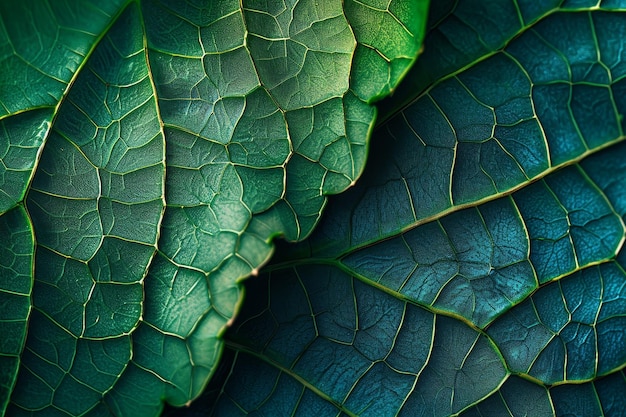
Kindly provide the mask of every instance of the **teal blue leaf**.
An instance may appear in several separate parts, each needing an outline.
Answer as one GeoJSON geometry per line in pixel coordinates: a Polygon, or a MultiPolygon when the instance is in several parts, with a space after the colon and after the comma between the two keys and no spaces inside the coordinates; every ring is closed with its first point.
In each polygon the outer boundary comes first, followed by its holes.
{"type": "Polygon", "coordinates": [[[564,275],[586,265],[598,262],[615,255],[621,246],[623,238],[623,223],[620,216],[593,182],[586,179],[584,171],[574,168],[566,168],[521,191],[514,195],[527,227],[531,244],[531,260],[537,272],[538,278],[541,283],[564,275]]]}
{"type": "Polygon", "coordinates": [[[272,254],[275,236],[298,241],[309,235],[319,220],[329,194],[338,194],[354,184],[363,169],[376,112],[373,102],[391,93],[416,59],[423,39],[427,1],[396,0],[381,8],[377,4],[345,3],[338,0],[270,2],[228,0],[198,3],[123,0],[100,5],[89,1],[9,1],[0,5],[0,238],[0,331],[10,336],[0,344],[0,415],[40,415],[155,416],[165,404],[186,405],[200,394],[218,365],[223,349],[223,335],[243,301],[242,280],[257,272],[272,254]],[[385,22],[385,36],[372,37],[369,28],[385,22]]]}
{"type": "Polygon", "coordinates": [[[461,315],[480,326],[487,324],[497,315],[530,293],[536,286],[533,267],[528,258],[528,244],[523,222],[511,199],[506,198],[485,204],[475,209],[467,209],[451,214],[437,222],[424,224],[389,240],[383,246],[367,246],[347,254],[341,261],[352,273],[365,277],[405,297],[461,315]]]}
{"type": "Polygon", "coordinates": [[[448,415],[459,411],[497,388],[506,375],[504,365],[488,339],[474,328],[446,317],[439,317],[427,310],[385,294],[349,276],[335,267],[315,265],[272,273],[270,277],[249,288],[251,292],[269,294],[267,299],[257,298],[258,302],[245,304],[241,315],[249,318],[241,322],[229,340],[241,350],[223,389],[226,394],[216,407],[216,414],[244,415],[245,410],[258,410],[266,414],[278,414],[317,406],[319,398],[305,394],[310,391],[349,415],[388,415],[396,413],[411,415],[413,409],[423,409],[431,415],[448,415]],[[260,372],[255,378],[246,377],[250,366],[264,368],[270,365],[270,370],[260,372]],[[242,378],[248,382],[250,391],[241,389],[242,378]],[[472,386],[462,395],[457,395],[459,388],[472,386]],[[267,388],[281,385],[280,393],[267,388]],[[275,381],[270,384],[265,377],[259,382],[259,374],[275,381]],[[288,302],[281,302],[287,293],[290,297],[288,302]],[[260,358],[265,365],[257,364],[260,358]]]}
{"type": "Polygon", "coordinates": [[[623,80],[625,76],[626,4],[618,2],[502,1],[439,2],[432,5],[423,55],[393,96],[378,104],[384,116],[375,129],[367,170],[354,188],[332,200],[317,230],[301,244],[279,246],[276,256],[257,280],[245,284],[250,297],[226,337],[228,361],[221,370],[225,382],[214,379],[196,412],[212,415],[297,415],[313,408],[321,415],[562,416],[621,416],[626,390],[623,372],[626,362],[624,336],[626,308],[624,243],[626,207],[623,80]]]}
{"type": "Polygon", "coordinates": [[[625,324],[621,311],[616,305],[623,307],[625,294],[621,287],[625,276],[622,267],[617,263],[608,263],[588,268],[541,288],[534,294],[497,321],[488,330],[513,372],[529,375],[547,384],[570,381],[590,380],[600,375],[605,375],[623,366],[626,361],[625,349],[620,330],[625,324]]]}
{"type": "Polygon", "coordinates": [[[528,415],[547,416],[551,415],[562,416],[577,416],[581,415],[614,416],[619,415],[623,412],[626,384],[622,370],[588,383],[557,385],[547,389],[518,377],[512,377],[507,380],[498,391],[484,401],[462,414],[463,417],[480,416],[519,416],[528,415]]]}
{"type": "Polygon", "coordinates": [[[547,389],[524,379],[514,376],[510,376],[505,382],[498,391],[460,415],[464,417],[477,417],[528,416],[546,416],[555,415],[554,407],[547,389]]]}

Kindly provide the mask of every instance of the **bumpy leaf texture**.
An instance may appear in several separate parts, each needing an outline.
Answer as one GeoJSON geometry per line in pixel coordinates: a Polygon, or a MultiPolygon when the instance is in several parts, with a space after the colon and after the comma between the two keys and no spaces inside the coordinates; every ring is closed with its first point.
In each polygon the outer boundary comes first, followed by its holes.
{"type": "Polygon", "coordinates": [[[391,92],[417,56],[425,28],[426,1],[282,0],[162,1],[12,0],[0,2],[0,337],[0,415],[84,416],[155,416],[164,404],[182,405],[197,397],[214,371],[223,348],[222,333],[242,303],[242,279],[256,272],[272,253],[271,239],[280,234],[293,241],[306,237],[318,220],[328,194],[340,193],[360,176],[375,112],[371,102],[391,92]]]}
{"type": "Polygon", "coordinates": [[[255,295],[226,335],[230,364],[223,369],[225,383],[210,389],[203,406],[204,415],[387,416],[623,416],[626,405],[626,254],[623,248],[626,210],[626,1],[464,1],[432,3],[424,53],[395,96],[380,104],[386,115],[375,131],[367,170],[357,186],[331,201],[320,226],[305,243],[281,250],[259,279],[245,284],[255,295]]]}

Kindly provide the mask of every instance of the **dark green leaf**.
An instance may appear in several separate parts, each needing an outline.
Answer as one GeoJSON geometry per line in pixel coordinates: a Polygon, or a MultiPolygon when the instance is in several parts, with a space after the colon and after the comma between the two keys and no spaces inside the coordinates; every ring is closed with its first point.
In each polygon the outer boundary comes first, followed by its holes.
{"type": "Polygon", "coordinates": [[[31,296],[33,281],[32,275],[33,265],[33,238],[31,230],[31,226],[26,213],[22,207],[17,207],[0,217],[0,232],[3,238],[0,242],[0,294],[1,298],[0,307],[0,323],[3,335],[0,344],[0,414],[4,414],[7,406],[10,394],[14,387],[20,361],[20,357],[26,337],[31,307],[31,296]]]}

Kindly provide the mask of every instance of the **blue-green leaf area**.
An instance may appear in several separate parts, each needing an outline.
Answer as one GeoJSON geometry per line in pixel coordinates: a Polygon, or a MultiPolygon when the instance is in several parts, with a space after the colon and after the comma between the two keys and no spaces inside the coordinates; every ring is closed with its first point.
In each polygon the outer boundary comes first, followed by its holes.
{"type": "Polygon", "coordinates": [[[453,213],[437,221],[420,226],[392,239],[346,254],[341,261],[352,273],[373,281],[409,299],[459,314],[482,327],[487,324],[495,317],[535,289],[537,285],[533,267],[528,258],[529,249],[523,221],[512,199],[504,198],[480,206],[453,213]]]}
{"type": "Polygon", "coordinates": [[[553,387],[550,392],[557,415],[563,415],[563,416],[580,414],[585,415],[593,415],[616,416],[623,413],[625,403],[624,401],[626,389],[626,382],[623,370],[607,377],[583,384],[577,385],[561,385],[553,387]]]}
{"type": "Polygon", "coordinates": [[[589,380],[622,367],[626,361],[624,341],[621,335],[624,324],[623,309],[626,305],[626,296],[623,289],[624,271],[618,263],[610,263],[586,269],[541,288],[534,294],[497,321],[489,328],[488,333],[500,348],[511,370],[516,373],[529,375],[547,384],[553,384],[559,382],[589,380]]]}
{"type": "Polygon", "coordinates": [[[549,393],[547,389],[517,376],[510,376],[500,388],[500,389],[484,400],[459,415],[463,417],[485,417],[548,416],[555,415],[554,406],[549,393]]]}
{"type": "Polygon", "coordinates": [[[368,168],[355,188],[330,202],[325,217],[313,235],[300,245],[284,246],[258,282],[247,284],[258,300],[245,309],[225,338],[233,364],[224,370],[226,384],[216,384],[211,402],[205,405],[211,415],[295,414],[310,406],[323,410],[323,415],[608,415],[621,415],[621,399],[625,397],[623,329],[626,310],[623,257],[626,175],[623,115],[625,5],[605,1],[601,5],[569,2],[560,6],[547,2],[494,2],[508,6],[520,24],[511,32],[496,33],[501,26],[481,24],[490,15],[474,1],[433,7],[426,51],[407,80],[431,70],[437,77],[409,92],[413,100],[405,107],[402,96],[387,102],[400,108],[376,129],[368,168]],[[463,38],[471,44],[472,36],[457,35],[444,63],[436,65],[443,30],[453,23],[477,30],[485,50],[464,58],[463,38]],[[410,314],[417,311],[433,320],[432,331],[423,331],[424,320],[410,314]],[[398,356],[407,357],[417,369],[391,362],[398,356]],[[244,377],[245,367],[262,370],[256,378],[244,377]],[[415,331],[409,344],[401,336],[408,328],[415,331]],[[473,370],[473,354],[481,358],[480,366],[473,370]],[[455,344],[441,341],[453,334],[455,344]]]}
{"type": "Polygon", "coordinates": [[[511,416],[511,417],[528,415],[539,416],[616,416],[622,415],[625,404],[626,380],[623,370],[595,380],[580,384],[561,384],[548,388],[542,387],[518,377],[512,376],[503,384],[501,388],[490,397],[461,414],[462,417],[472,417],[476,416],[489,417],[511,416]]]}
{"type": "MultiPolygon", "coordinates": [[[[385,408],[383,414],[402,413],[406,410],[432,409],[434,415],[451,415],[486,397],[509,376],[522,375],[546,385],[593,380],[622,368],[626,362],[622,334],[626,297],[621,255],[615,253],[621,246],[624,233],[620,214],[599,208],[612,208],[599,188],[592,188],[597,196],[581,208],[568,210],[559,204],[557,213],[569,219],[593,213],[592,207],[597,206],[599,215],[584,222],[591,237],[599,236],[603,230],[609,230],[615,238],[613,252],[606,254],[602,245],[588,245],[597,252],[593,261],[573,264],[567,273],[541,286],[534,264],[550,255],[562,260],[575,252],[571,233],[577,229],[573,223],[565,248],[535,252],[524,225],[529,220],[557,223],[547,203],[521,216],[514,206],[533,190],[542,190],[547,182],[567,187],[568,181],[581,181],[576,188],[584,195],[589,179],[581,176],[582,168],[566,167],[509,196],[453,213],[405,232],[397,237],[380,241],[333,259],[291,259],[270,269],[268,308],[241,312],[246,319],[228,337],[228,344],[234,349],[259,357],[282,370],[287,365],[275,361],[293,356],[284,349],[305,342],[307,348],[298,354],[298,359],[322,370],[336,369],[351,382],[337,380],[291,365],[285,371],[327,401],[350,415],[362,415],[362,411],[356,412],[344,394],[333,397],[324,385],[349,386],[356,391],[366,376],[351,376],[343,367],[360,369],[351,362],[376,345],[385,352],[378,360],[389,363],[391,350],[405,356],[420,352],[428,357],[428,364],[439,364],[439,355],[448,354],[443,363],[454,363],[454,357],[446,344],[437,344],[437,334],[451,334],[456,326],[466,326],[456,320],[487,329],[483,350],[502,362],[503,375],[479,395],[480,384],[471,380],[457,387],[441,376],[446,372],[437,368],[434,381],[426,365],[410,389],[385,408]],[[428,308],[441,324],[440,333],[433,331],[434,341],[411,316],[405,315],[401,321],[414,330],[419,339],[402,346],[400,336],[384,337],[386,327],[369,329],[359,314],[355,319],[336,304],[317,311],[294,313],[313,303],[314,298],[348,298],[337,277],[349,280],[351,276],[357,278],[348,291],[354,291],[361,282],[369,283],[372,296],[367,308],[372,309],[388,297],[413,308],[415,304],[428,308]],[[310,316],[317,318],[333,311],[335,326],[371,333],[365,345],[359,346],[355,336],[339,340],[353,346],[357,352],[334,363],[339,353],[330,347],[325,347],[327,359],[302,331],[306,327],[298,321],[310,316]],[[277,284],[275,276],[303,287],[308,298],[294,301],[298,307],[271,301],[293,298],[296,291],[277,284]],[[450,397],[460,401],[458,408],[442,409],[437,396],[429,393],[432,388],[440,396],[445,386],[450,388],[450,397]],[[608,219],[613,223],[611,227],[594,229],[593,224],[608,219]],[[313,280],[324,289],[321,294],[306,284],[306,279],[313,280]],[[285,310],[294,315],[289,321],[278,318],[285,310]],[[326,269],[333,270],[332,279],[324,279],[326,269]],[[289,270],[288,265],[313,264],[289,270]],[[498,240],[508,234],[511,240],[498,240]]],[[[523,415],[533,410],[550,416],[551,404],[544,386],[517,378],[515,384],[522,384],[525,395],[540,398],[530,410],[525,402],[517,402],[511,415],[523,415]]],[[[382,390],[352,401],[361,406],[367,404],[377,410],[389,401],[390,393],[382,390]]],[[[397,396],[400,382],[387,382],[391,377],[369,373],[368,386],[388,385],[397,396]]],[[[602,159],[610,161],[621,156],[622,144],[589,157],[585,162],[602,159]]],[[[484,383],[491,371],[481,368],[472,372],[470,367],[462,373],[469,378],[477,374],[484,383]]],[[[227,399],[218,399],[217,414],[221,415],[222,402],[232,401],[244,392],[234,388],[227,399]]],[[[332,338],[321,332],[322,323],[307,326],[319,337],[332,338]]],[[[500,396],[505,403],[515,401],[503,386],[500,396]]],[[[271,410],[265,398],[251,409],[271,410]]],[[[499,396],[492,396],[482,407],[490,408],[499,396]]],[[[461,338],[457,335],[448,345],[457,346],[461,338]]],[[[389,365],[401,375],[408,371],[389,365]]],[[[235,379],[231,386],[238,387],[241,381],[235,379]]],[[[348,305],[359,305],[358,297],[348,305]]],[[[257,294],[261,292],[255,287],[248,290],[257,294]]],[[[234,400],[238,407],[248,408],[234,400]]]]}
{"type": "Polygon", "coordinates": [[[341,411],[349,415],[412,415],[413,409],[423,409],[429,414],[442,416],[457,412],[497,388],[507,373],[503,364],[486,337],[467,325],[446,317],[439,317],[429,311],[380,292],[334,267],[313,265],[274,273],[250,286],[249,291],[259,294],[267,293],[268,298],[244,305],[242,316],[248,318],[237,325],[228,340],[241,350],[214,411],[218,415],[243,415],[247,411],[257,410],[265,414],[296,413],[318,406],[319,398],[305,394],[310,391],[334,406],[334,413],[341,411]],[[247,373],[244,367],[250,366],[251,356],[266,362],[278,372],[262,373],[276,382],[269,383],[264,377],[245,378],[251,386],[242,391],[239,377],[247,373]],[[459,395],[460,387],[473,387],[459,395]],[[478,369],[482,371],[480,378],[474,377],[478,369]]]}
{"type": "MultiPolygon", "coordinates": [[[[484,60],[505,47],[512,40],[552,14],[556,14],[560,11],[584,12],[590,9],[608,11],[621,11],[626,6],[622,0],[578,1],[548,0],[537,1],[529,0],[495,0],[488,2],[473,0],[469,1],[443,0],[432,4],[430,8],[430,16],[427,24],[428,36],[424,41],[424,49],[429,52],[420,59],[421,64],[414,67],[401,89],[397,90],[392,99],[387,99],[381,107],[381,117],[387,118],[415,99],[415,94],[424,90],[434,83],[474,63],[484,60]]],[[[567,23],[560,23],[544,29],[558,34],[557,46],[570,45],[569,51],[577,56],[571,61],[564,56],[555,55],[551,44],[532,45],[532,54],[528,57],[551,67],[564,69],[564,65],[571,62],[578,66],[579,75],[585,73],[585,67],[596,60],[593,43],[582,49],[579,40],[583,37],[588,41],[594,38],[609,40],[618,28],[610,27],[599,27],[592,31],[587,30],[583,32],[567,23]]],[[[605,61],[606,67],[612,70],[624,66],[620,59],[605,61]]],[[[604,41],[602,48],[616,48],[617,55],[621,55],[618,44],[604,41]]],[[[597,74],[605,65],[596,66],[594,70],[597,74]]],[[[541,71],[541,65],[536,67],[544,74],[550,76],[550,71],[541,71]]],[[[543,34],[537,33],[541,39],[543,34]]]]}

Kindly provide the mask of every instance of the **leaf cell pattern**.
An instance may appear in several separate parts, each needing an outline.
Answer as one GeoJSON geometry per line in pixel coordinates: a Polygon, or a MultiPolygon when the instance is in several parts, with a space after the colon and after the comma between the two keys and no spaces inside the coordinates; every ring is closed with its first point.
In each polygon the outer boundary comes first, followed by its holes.
{"type": "Polygon", "coordinates": [[[270,2],[223,0],[212,2],[111,1],[104,4],[87,1],[11,1],[0,4],[0,237],[0,329],[8,338],[0,343],[0,415],[43,415],[158,416],[165,402],[181,407],[199,395],[214,372],[223,349],[222,335],[242,302],[241,280],[258,271],[273,252],[272,238],[281,235],[291,240],[304,239],[318,222],[328,194],[343,192],[361,173],[376,112],[372,102],[390,93],[416,59],[424,33],[427,1],[392,0],[385,5],[331,0],[270,2]],[[365,26],[384,20],[386,27],[379,38],[370,38],[365,26]],[[369,76],[370,91],[354,84],[353,79],[369,76]]]}
{"type": "Polygon", "coordinates": [[[375,131],[370,165],[355,188],[330,202],[324,218],[312,236],[296,246],[283,246],[260,280],[246,284],[255,297],[226,335],[230,361],[223,369],[225,384],[214,380],[208,397],[197,406],[209,415],[308,415],[308,409],[329,416],[395,415],[526,416],[622,415],[625,395],[624,318],[626,311],[624,238],[626,207],[623,81],[625,77],[623,38],[626,4],[616,1],[500,1],[437,2],[431,7],[424,53],[397,94],[383,102],[384,118],[375,131]]]}
{"type": "MultiPolygon", "coordinates": [[[[4,74],[0,77],[0,118],[6,116],[41,107],[54,107],[59,103],[73,76],[98,41],[99,36],[110,24],[112,19],[118,12],[124,0],[113,0],[105,3],[89,0],[68,0],[60,2],[41,2],[36,0],[2,2],[0,6],[0,44],[3,52],[0,58],[4,74]],[[27,16],[16,20],[13,16],[27,16]]],[[[38,122],[32,122],[32,127],[38,126],[38,122]]],[[[46,116],[41,120],[50,120],[46,116]]]]}
{"type": "Polygon", "coordinates": [[[122,373],[131,355],[130,333],[137,327],[142,315],[143,292],[142,283],[147,268],[155,252],[159,226],[163,209],[164,142],[155,110],[154,94],[147,71],[128,71],[146,62],[139,27],[134,24],[139,10],[131,6],[119,18],[95,50],[64,100],[46,142],[26,200],[26,207],[31,217],[37,244],[32,302],[34,311],[16,386],[7,413],[17,415],[23,410],[45,410],[50,407],[72,415],[86,414],[108,392],[122,373]],[[90,112],[96,102],[106,103],[100,112],[90,112]],[[100,355],[96,364],[92,358],[102,348],[111,354],[100,355]],[[75,401],[74,395],[85,397],[86,401],[75,401]]]}
{"type": "Polygon", "coordinates": [[[8,403],[9,396],[14,387],[22,350],[26,337],[31,307],[32,278],[31,274],[33,262],[33,248],[34,244],[30,224],[26,213],[23,208],[18,207],[0,217],[0,230],[5,237],[0,244],[0,294],[2,298],[0,305],[0,321],[3,331],[3,337],[0,343],[0,400],[0,411],[4,412],[8,403]]]}
{"type": "MultiPolygon", "coordinates": [[[[315,407],[316,399],[303,395],[310,390],[349,415],[388,415],[393,409],[409,415],[416,408],[433,415],[448,415],[460,410],[493,390],[507,374],[504,365],[486,337],[463,323],[433,313],[389,295],[381,297],[375,288],[363,284],[335,268],[318,265],[274,273],[263,283],[270,288],[250,288],[257,291],[265,290],[270,296],[266,304],[259,303],[251,312],[244,306],[243,315],[251,318],[241,323],[231,341],[246,347],[237,354],[243,357],[266,357],[271,365],[277,369],[275,386],[284,386],[298,393],[291,396],[296,402],[296,411],[315,407]],[[469,383],[474,389],[459,397],[457,389],[469,383]],[[284,340],[294,332],[298,332],[297,343],[284,340]],[[293,296],[286,305],[281,298],[285,293],[293,296]],[[383,399],[385,401],[363,402],[364,398],[383,399]],[[475,381],[477,368],[483,371],[475,381]],[[352,317],[352,322],[346,322],[345,317],[352,317]]],[[[244,415],[244,410],[266,413],[277,411],[273,401],[268,401],[276,392],[253,390],[257,395],[250,397],[238,386],[242,382],[234,377],[245,371],[237,368],[250,361],[244,358],[240,364],[239,358],[224,388],[224,401],[220,401],[214,411],[218,414],[244,415]]],[[[265,380],[257,383],[268,386],[265,380]]]]}

